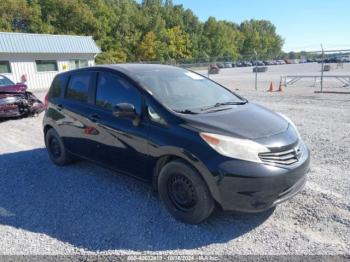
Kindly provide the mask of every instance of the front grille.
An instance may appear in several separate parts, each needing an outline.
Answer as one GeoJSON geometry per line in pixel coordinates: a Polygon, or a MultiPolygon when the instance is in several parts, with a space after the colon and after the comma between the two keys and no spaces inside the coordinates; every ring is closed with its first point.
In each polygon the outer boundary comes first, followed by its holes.
{"type": "Polygon", "coordinates": [[[259,156],[262,162],[271,164],[284,165],[291,165],[295,163],[300,159],[302,151],[300,145],[295,146],[297,147],[283,151],[275,152],[260,153],[259,156]]]}

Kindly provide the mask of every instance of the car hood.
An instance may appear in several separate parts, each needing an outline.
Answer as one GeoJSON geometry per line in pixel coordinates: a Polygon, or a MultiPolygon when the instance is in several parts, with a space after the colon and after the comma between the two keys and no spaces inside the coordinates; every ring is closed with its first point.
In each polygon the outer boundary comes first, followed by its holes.
{"type": "Polygon", "coordinates": [[[198,129],[203,132],[207,132],[216,133],[254,140],[255,139],[263,138],[275,135],[286,131],[288,127],[288,122],[278,114],[262,106],[250,102],[243,105],[238,105],[218,108],[220,111],[195,114],[188,114],[186,115],[182,114],[182,118],[186,120],[188,126],[198,129]]]}

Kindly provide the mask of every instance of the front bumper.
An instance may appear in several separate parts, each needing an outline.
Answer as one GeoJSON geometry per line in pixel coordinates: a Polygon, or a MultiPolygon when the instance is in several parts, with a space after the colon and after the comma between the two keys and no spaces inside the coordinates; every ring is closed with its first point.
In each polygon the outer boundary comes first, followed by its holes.
{"type": "Polygon", "coordinates": [[[17,105],[0,105],[0,118],[4,118],[15,117],[21,116],[21,114],[17,105]]]}
{"type": "Polygon", "coordinates": [[[230,159],[211,165],[216,167],[210,171],[216,177],[215,190],[216,194],[214,197],[224,210],[231,211],[254,212],[262,212],[292,197],[302,190],[306,182],[306,175],[309,170],[310,158],[309,150],[305,146],[305,150],[301,159],[295,165],[283,167],[260,163],[256,163],[230,159]]]}

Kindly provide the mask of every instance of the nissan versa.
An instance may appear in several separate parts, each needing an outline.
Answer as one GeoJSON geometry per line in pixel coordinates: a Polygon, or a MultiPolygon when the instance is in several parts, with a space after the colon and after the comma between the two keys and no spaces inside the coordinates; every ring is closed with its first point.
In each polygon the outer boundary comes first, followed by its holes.
{"type": "Polygon", "coordinates": [[[300,136],[295,126],[287,117],[250,102],[215,82],[191,71],[163,65],[129,64],[98,66],[65,72],[56,76],[46,97],[46,111],[43,123],[45,142],[50,159],[57,165],[65,165],[77,159],[87,159],[125,174],[131,175],[150,182],[159,193],[161,199],[167,209],[176,219],[188,223],[198,223],[210,216],[216,206],[224,210],[248,212],[260,212],[268,209],[297,194],[304,186],[309,166],[309,151],[300,136]]]}

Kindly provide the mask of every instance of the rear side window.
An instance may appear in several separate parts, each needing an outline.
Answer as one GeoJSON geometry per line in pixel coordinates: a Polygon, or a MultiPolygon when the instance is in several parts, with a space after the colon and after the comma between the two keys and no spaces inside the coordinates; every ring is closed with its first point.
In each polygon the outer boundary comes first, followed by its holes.
{"type": "Polygon", "coordinates": [[[88,72],[81,72],[83,73],[78,73],[71,75],[67,88],[66,94],[66,98],[70,99],[70,100],[82,102],[86,102],[88,101],[88,97],[89,87],[91,82],[92,76],[92,74],[88,72]]]}
{"type": "Polygon", "coordinates": [[[67,74],[62,74],[64,75],[57,75],[54,79],[51,86],[49,94],[49,98],[57,98],[61,96],[61,91],[62,93],[63,88],[66,84],[67,78],[67,74]]]}
{"type": "Polygon", "coordinates": [[[124,79],[116,75],[109,73],[104,72],[100,72],[98,79],[96,93],[96,105],[104,108],[110,110],[112,110],[115,105],[121,103],[129,103],[134,106],[137,113],[141,113],[141,95],[139,91],[128,82],[124,79]]]}

